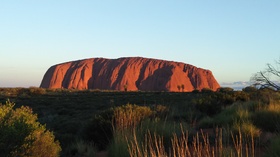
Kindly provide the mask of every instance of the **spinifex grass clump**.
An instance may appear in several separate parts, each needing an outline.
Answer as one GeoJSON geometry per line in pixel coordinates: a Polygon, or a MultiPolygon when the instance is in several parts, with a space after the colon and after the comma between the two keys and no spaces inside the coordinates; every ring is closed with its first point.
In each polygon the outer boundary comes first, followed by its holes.
{"type": "Polygon", "coordinates": [[[114,109],[113,118],[113,125],[115,129],[119,130],[123,130],[128,129],[128,128],[137,126],[138,123],[142,120],[149,117],[153,114],[152,110],[148,107],[142,106],[140,106],[128,104],[127,105],[118,107],[114,109]]]}

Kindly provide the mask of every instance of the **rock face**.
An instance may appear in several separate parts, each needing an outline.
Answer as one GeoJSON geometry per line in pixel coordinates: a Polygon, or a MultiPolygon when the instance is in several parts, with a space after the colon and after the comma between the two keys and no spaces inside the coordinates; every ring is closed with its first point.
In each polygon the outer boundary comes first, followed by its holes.
{"type": "Polygon", "coordinates": [[[124,90],[125,86],[130,91],[142,90],[140,91],[179,91],[178,85],[182,86],[183,84],[184,91],[191,91],[195,89],[209,88],[215,90],[220,87],[210,70],[201,69],[191,65],[178,62],[169,61],[137,57],[130,57],[128,58],[110,59],[96,58],[74,61],[55,65],[49,68],[45,74],[41,83],[40,87],[45,88],[56,88],[79,89],[96,89],[119,90],[124,90]]]}

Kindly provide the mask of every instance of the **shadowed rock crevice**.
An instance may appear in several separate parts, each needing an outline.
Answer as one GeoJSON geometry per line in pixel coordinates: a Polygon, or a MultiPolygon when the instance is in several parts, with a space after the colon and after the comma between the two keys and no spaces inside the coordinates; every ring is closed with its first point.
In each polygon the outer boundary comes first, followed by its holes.
{"type": "Polygon", "coordinates": [[[133,91],[141,90],[144,91],[178,91],[178,85],[185,85],[185,91],[191,91],[195,89],[211,88],[209,89],[217,90],[220,86],[214,77],[211,71],[196,67],[185,63],[169,61],[138,57],[128,57],[126,58],[112,59],[98,58],[94,58],[69,62],[55,65],[49,68],[43,78],[40,87],[47,88],[58,88],[79,89],[124,90],[124,86],[127,85],[127,89],[133,91]]]}
{"type": "MultiPolygon", "coordinates": [[[[123,75],[125,74],[128,63],[128,60],[125,60],[118,63],[122,65],[118,66],[120,67],[118,71],[117,76],[114,76],[116,79],[112,85],[112,89],[116,89],[119,90],[123,88],[121,85],[123,84],[123,86],[127,85],[128,84],[126,80],[123,80],[125,76],[123,75]],[[121,82],[125,81],[124,82],[124,83],[121,82]]],[[[115,65],[110,68],[113,69],[115,68],[113,67],[117,65],[115,65]]]]}
{"type": "Polygon", "coordinates": [[[102,67],[104,67],[104,66],[106,62],[107,61],[101,58],[97,58],[97,59],[92,60],[92,73],[90,79],[88,81],[88,89],[102,89],[106,88],[102,86],[102,81],[99,81],[103,79],[102,77],[103,77],[100,71],[101,71],[102,67]]]}
{"type": "Polygon", "coordinates": [[[136,86],[140,91],[141,89],[141,87],[139,86],[141,86],[143,81],[144,81],[145,72],[147,68],[148,64],[148,62],[144,62],[146,63],[143,63],[142,67],[141,67],[139,72],[139,76],[136,82],[135,81],[136,86]]]}
{"type": "Polygon", "coordinates": [[[153,89],[157,89],[157,91],[169,91],[170,87],[169,88],[168,82],[169,82],[172,75],[172,66],[161,68],[158,69],[154,71],[153,75],[151,75],[144,80],[142,82],[141,86],[139,86],[139,90],[148,91],[146,90],[153,89]]]}

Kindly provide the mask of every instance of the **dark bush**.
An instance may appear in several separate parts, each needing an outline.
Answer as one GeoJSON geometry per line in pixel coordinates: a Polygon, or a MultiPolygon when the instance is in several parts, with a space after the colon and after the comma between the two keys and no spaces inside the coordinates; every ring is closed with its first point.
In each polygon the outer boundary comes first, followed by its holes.
{"type": "Polygon", "coordinates": [[[249,94],[245,92],[241,91],[238,91],[234,93],[235,101],[247,101],[251,98],[249,98],[249,94]]]}
{"type": "Polygon", "coordinates": [[[94,117],[85,127],[83,131],[83,137],[85,141],[93,142],[99,150],[103,150],[106,149],[106,148],[111,140],[112,140],[113,134],[112,122],[113,110],[111,109],[108,110],[103,112],[99,114],[94,116],[94,117]]]}
{"type": "Polygon", "coordinates": [[[242,91],[250,93],[255,92],[258,90],[256,87],[252,86],[248,86],[244,88],[243,87],[242,91]]]}
{"type": "Polygon", "coordinates": [[[29,88],[29,93],[32,95],[41,95],[46,94],[46,89],[42,88],[32,87],[29,88]]]}
{"type": "Polygon", "coordinates": [[[197,89],[195,89],[191,92],[194,93],[198,93],[201,92],[197,89]]]}
{"type": "Polygon", "coordinates": [[[233,92],[235,90],[233,88],[227,87],[222,87],[217,90],[219,92],[225,93],[229,92],[233,92]]]}
{"type": "Polygon", "coordinates": [[[217,95],[213,94],[203,97],[199,98],[200,99],[193,100],[194,106],[195,104],[196,109],[203,113],[208,114],[206,115],[212,116],[220,112],[222,108],[221,102],[218,98],[217,95]]]}
{"type": "Polygon", "coordinates": [[[210,93],[214,92],[212,89],[208,88],[205,88],[201,89],[201,92],[206,93],[210,93]]]}
{"type": "Polygon", "coordinates": [[[254,124],[255,125],[259,128],[264,131],[276,132],[279,131],[280,121],[280,113],[278,112],[271,111],[267,110],[259,110],[261,111],[256,111],[255,114],[252,115],[252,119],[254,124]]]}
{"type": "Polygon", "coordinates": [[[264,155],[266,157],[279,157],[280,155],[280,137],[278,134],[277,136],[271,139],[271,143],[267,146],[266,151],[264,155]]]}

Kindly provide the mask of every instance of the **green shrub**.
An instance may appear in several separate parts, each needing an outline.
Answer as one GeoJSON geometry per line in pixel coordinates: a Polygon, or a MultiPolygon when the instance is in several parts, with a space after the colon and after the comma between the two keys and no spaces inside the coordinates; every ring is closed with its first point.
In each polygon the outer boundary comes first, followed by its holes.
{"type": "Polygon", "coordinates": [[[243,87],[242,91],[250,93],[256,92],[258,89],[256,87],[252,86],[248,86],[244,88],[243,87]]]}
{"type": "Polygon", "coordinates": [[[124,131],[115,130],[114,134],[114,138],[112,142],[110,144],[108,148],[108,156],[113,157],[129,157],[128,147],[127,142],[129,138],[128,137],[130,136],[130,132],[124,131]]]}
{"type": "Polygon", "coordinates": [[[32,140],[28,139],[26,139],[33,130],[29,125],[23,122],[23,120],[15,120],[14,119],[13,124],[7,124],[1,117],[0,132],[0,156],[15,156],[18,154],[25,154],[25,152],[27,152],[29,148],[26,148],[22,146],[26,143],[32,143],[32,140]]]}
{"type": "MultiPolygon", "coordinates": [[[[144,119],[152,116],[155,112],[152,111],[151,108],[144,106],[140,106],[128,104],[121,106],[117,107],[106,110],[94,116],[94,118],[88,123],[86,125],[83,131],[84,140],[90,141],[94,142],[98,149],[104,150],[112,140],[113,135],[113,131],[120,130],[120,131],[132,128],[136,126],[144,119]]],[[[162,111],[157,111],[160,112],[162,111]]]]}
{"type": "Polygon", "coordinates": [[[166,118],[168,118],[175,121],[179,123],[183,121],[184,121],[193,125],[195,125],[197,121],[197,119],[200,119],[203,115],[204,114],[200,112],[195,105],[195,103],[191,103],[186,102],[170,106],[170,111],[166,118]]]}
{"type": "Polygon", "coordinates": [[[235,91],[233,96],[235,97],[235,101],[242,101],[245,102],[243,101],[248,101],[250,98],[248,93],[241,91],[236,91],[236,93],[235,91]]]}
{"type": "Polygon", "coordinates": [[[222,126],[230,126],[232,125],[234,121],[234,117],[236,113],[236,108],[234,106],[230,106],[230,107],[225,108],[222,112],[218,114],[213,117],[214,125],[221,127],[222,126]]]}
{"type": "Polygon", "coordinates": [[[152,108],[153,111],[155,112],[154,117],[159,118],[166,118],[170,110],[169,107],[162,105],[154,105],[152,108]]]}
{"type": "Polygon", "coordinates": [[[255,125],[259,128],[260,128],[264,131],[268,131],[273,132],[279,131],[280,116],[280,112],[271,111],[267,110],[259,110],[261,111],[256,111],[252,116],[252,120],[255,125]]]}
{"type": "Polygon", "coordinates": [[[88,122],[84,128],[83,133],[84,140],[94,142],[97,148],[101,150],[104,150],[108,145],[112,139],[113,136],[112,119],[113,110],[109,109],[111,110],[109,110],[102,112],[94,117],[90,122],[88,122]]]}
{"type": "Polygon", "coordinates": [[[271,103],[271,100],[279,100],[280,96],[279,98],[279,92],[276,92],[272,90],[268,89],[259,89],[258,92],[254,92],[257,94],[254,95],[256,100],[260,101],[260,102],[265,104],[268,105],[271,103]]]}
{"type": "Polygon", "coordinates": [[[232,92],[235,90],[233,88],[227,87],[222,87],[220,88],[216,91],[225,93],[232,92]]]}
{"type": "Polygon", "coordinates": [[[212,89],[208,88],[205,88],[201,89],[201,92],[206,93],[210,93],[214,92],[212,89]]]}
{"type": "Polygon", "coordinates": [[[186,123],[175,122],[171,121],[155,120],[146,120],[141,123],[141,125],[136,128],[136,133],[140,139],[141,140],[143,141],[144,139],[145,134],[146,134],[149,132],[156,134],[162,137],[164,142],[163,144],[166,148],[171,147],[171,142],[170,140],[174,134],[179,135],[181,135],[181,129],[185,130],[189,130],[189,132],[193,131],[193,129],[186,123]]]}
{"type": "Polygon", "coordinates": [[[71,145],[66,151],[66,156],[74,156],[91,157],[95,157],[96,155],[97,150],[96,149],[93,143],[88,143],[84,141],[80,140],[76,142],[71,145]]]}
{"type": "Polygon", "coordinates": [[[235,122],[232,127],[233,128],[232,130],[237,133],[239,131],[245,136],[243,137],[248,137],[248,138],[252,137],[257,138],[255,137],[260,137],[261,131],[260,129],[255,126],[252,122],[248,121],[244,121],[240,122],[235,122]]]}
{"type": "Polygon", "coordinates": [[[198,125],[199,127],[200,128],[213,128],[214,124],[214,119],[208,116],[207,116],[203,118],[199,121],[198,125]]]}
{"type": "Polygon", "coordinates": [[[232,93],[224,92],[226,93],[221,93],[219,94],[217,99],[219,99],[220,104],[224,106],[228,106],[232,104],[236,101],[235,98],[232,93]]]}
{"type": "Polygon", "coordinates": [[[195,89],[191,92],[194,93],[199,93],[200,91],[201,90],[195,89]]]}
{"type": "Polygon", "coordinates": [[[209,115],[207,116],[212,116],[221,112],[222,108],[222,106],[221,102],[218,98],[218,95],[214,93],[209,93],[211,94],[205,94],[205,96],[198,99],[191,100],[193,101],[191,102],[195,105],[196,109],[203,113],[209,115]]]}
{"type": "Polygon", "coordinates": [[[0,104],[0,156],[6,156],[4,157],[15,156],[23,156],[36,157],[40,156],[53,157],[59,156],[61,149],[58,141],[55,141],[55,138],[52,132],[46,130],[45,126],[40,124],[37,120],[37,115],[33,114],[32,110],[28,107],[23,107],[14,109],[14,104],[7,100],[6,104],[0,104]]]}
{"type": "Polygon", "coordinates": [[[251,113],[247,110],[247,108],[238,107],[235,113],[235,115],[234,120],[237,121],[248,121],[246,120],[250,119],[250,117],[251,113]]]}
{"type": "Polygon", "coordinates": [[[142,120],[151,116],[152,116],[153,112],[150,107],[127,104],[127,105],[122,106],[114,108],[113,119],[114,128],[118,130],[121,129],[119,130],[128,129],[126,128],[137,126],[138,123],[142,121],[142,120]]]}
{"type": "Polygon", "coordinates": [[[262,110],[268,105],[266,105],[262,103],[260,103],[256,101],[249,101],[247,102],[246,103],[246,104],[248,111],[253,112],[262,110]]]}
{"type": "Polygon", "coordinates": [[[267,148],[267,149],[264,156],[267,157],[279,157],[280,155],[280,137],[279,135],[277,136],[272,139],[271,138],[271,142],[267,148]]]}
{"type": "Polygon", "coordinates": [[[248,108],[247,104],[242,103],[234,103],[233,105],[229,106],[224,109],[218,114],[217,114],[212,118],[207,120],[207,118],[201,119],[204,120],[200,122],[201,125],[205,125],[210,127],[211,125],[215,127],[216,126],[223,127],[232,126],[234,123],[239,122],[237,123],[250,120],[252,113],[246,108],[248,108]],[[207,124],[208,123],[210,124],[207,124]]]}
{"type": "Polygon", "coordinates": [[[46,89],[42,88],[32,87],[29,88],[29,93],[32,95],[41,95],[46,94],[46,89]]]}

